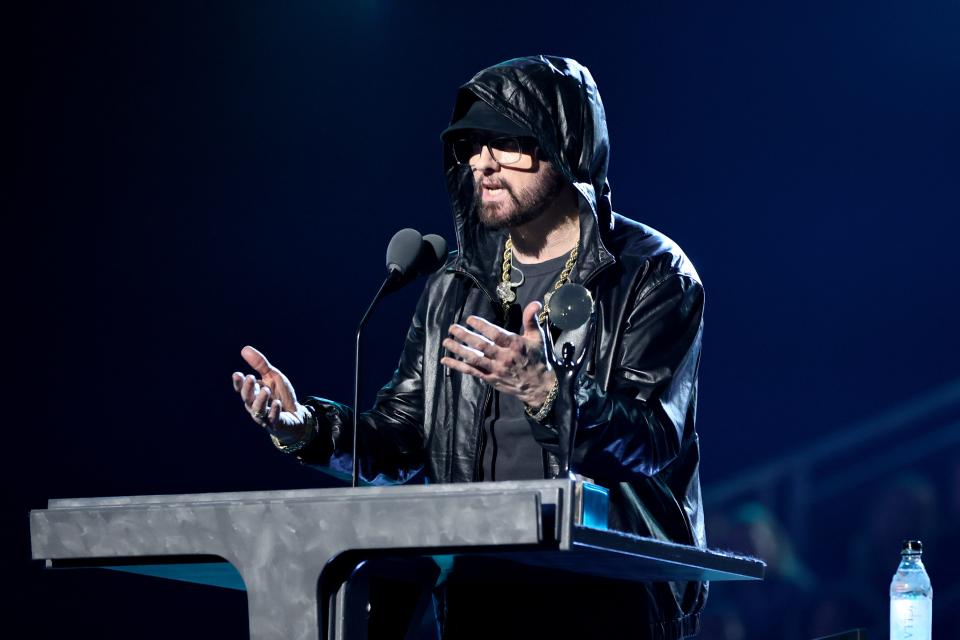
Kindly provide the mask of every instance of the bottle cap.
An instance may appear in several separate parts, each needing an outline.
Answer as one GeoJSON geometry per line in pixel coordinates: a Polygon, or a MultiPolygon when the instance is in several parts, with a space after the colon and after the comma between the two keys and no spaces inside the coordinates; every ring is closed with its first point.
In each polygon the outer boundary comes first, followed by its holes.
{"type": "Polygon", "coordinates": [[[904,540],[902,543],[901,553],[906,554],[918,554],[922,553],[922,544],[920,540],[904,540]]]}

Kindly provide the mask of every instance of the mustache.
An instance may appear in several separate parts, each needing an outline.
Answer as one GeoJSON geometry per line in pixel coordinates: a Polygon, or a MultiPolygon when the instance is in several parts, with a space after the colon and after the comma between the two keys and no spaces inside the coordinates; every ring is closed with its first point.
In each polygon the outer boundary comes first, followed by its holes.
{"type": "MultiPolygon", "coordinates": [[[[486,187],[492,189],[496,188],[506,190],[513,201],[518,202],[516,194],[511,185],[505,182],[498,181],[495,183],[486,182],[486,187]]],[[[482,202],[482,194],[484,186],[484,181],[476,181],[474,192],[476,202],[478,203],[482,202]]]]}

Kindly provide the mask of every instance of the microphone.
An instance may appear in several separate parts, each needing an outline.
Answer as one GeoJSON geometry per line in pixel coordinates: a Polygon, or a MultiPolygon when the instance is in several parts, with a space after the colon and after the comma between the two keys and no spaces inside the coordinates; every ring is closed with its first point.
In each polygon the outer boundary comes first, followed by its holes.
{"type": "Polygon", "coordinates": [[[427,275],[435,271],[445,264],[448,256],[448,246],[446,241],[443,237],[436,234],[428,234],[423,237],[423,243],[421,257],[419,264],[420,270],[423,275],[427,275]]]}
{"type": "Polygon", "coordinates": [[[423,243],[423,238],[419,232],[411,228],[405,228],[397,232],[391,239],[388,245],[386,255],[386,265],[389,275],[395,278],[402,278],[406,276],[417,261],[422,251],[423,243]]]}
{"type": "Polygon", "coordinates": [[[412,281],[419,275],[427,275],[435,271],[447,261],[447,243],[441,236],[434,234],[423,236],[416,230],[407,227],[394,234],[387,247],[386,260],[387,275],[370,305],[362,317],[356,333],[355,356],[355,370],[353,412],[352,487],[359,486],[359,471],[357,445],[358,441],[359,390],[360,380],[360,342],[361,334],[373,310],[381,298],[388,293],[395,291],[412,281]]]}
{"type": "Polygon", "coordinates": [[[414,229],[407,228],[399,231],[392,237],[386,252],[386,265],[388,272],[388,282],[386,292],[393,292],[412,282],[417,276],[430,274],[446,262],[447,254],[447,243],[441,236],[434,234],[423,236],[414,229]]]}

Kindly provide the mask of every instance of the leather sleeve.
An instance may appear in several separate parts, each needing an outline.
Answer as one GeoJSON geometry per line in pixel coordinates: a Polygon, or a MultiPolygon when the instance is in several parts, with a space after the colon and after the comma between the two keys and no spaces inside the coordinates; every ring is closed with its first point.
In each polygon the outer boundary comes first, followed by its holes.
{"type": "MultiPolygon", "coordinates": [[[[422,468],[424,463],[423,398],[423,377],[424,327],[428,286],[421,297],[407,334],[399,363],[389,382],[379,390],[373,408],[361,414],[358,419],[359,433],[358,440],[361,480],[372,485],[405,483],[422,468]]],[[[337,477],[349,479],[352,474],[352,408],[320,397],[309,397],[302,403],[311,408],[318,419],[318,434],[309,445],[296,454],[301,461],[337,477]]]]}
{"type": "MultiPolygon", "coordinates": [[[[581,374],[575,391],[578,410],[574,466],[580,472],[590,477],[619,481],[630,481],[654,475],[673,461],[680,452],[688,422],[692,425],[701,344],[704,295],[701,284],[687,275],[670,274],[640,294],[624,323],[618,344],[611,345],[615,359],[606,390],[594,376],[581,374]]],[[[556,450],[556,433],[545,424],[533,430],[539,442],[549,450],[556,450]]]]}

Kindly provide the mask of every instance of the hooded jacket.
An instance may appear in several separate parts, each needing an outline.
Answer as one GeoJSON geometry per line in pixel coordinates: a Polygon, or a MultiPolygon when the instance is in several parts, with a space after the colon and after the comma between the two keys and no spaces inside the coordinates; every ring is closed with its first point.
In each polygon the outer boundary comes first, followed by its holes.
{"type": "MultiPolygon", "coordinates": [[[[542,153],[579,192],[581,249],[570,279],[590,289],[596,304],[596,330],[575,389],[578,414],[573,469],[610,489],[610,528],[682,544],[705,547],[699,478],[699,446],[694,427],[702,330],[703,290],[696,270],[676,244],[657,231],[612,211],[607,173],[609,145],[603,105],[590,72],[574,60],[546,55],[510,60],[479,72],[459,90],[451,121],[459,120],[477,98],[537,135],[542,153]]],[[[449,326],[474,314],[503,325],[502,308],[495,294],[506,231],[487,229],[480,223],[474,205],[474,183],[470,168],[456,163],[448,144],[444,152],[444,166],[454,218],[458,247],[441,270],[429,277],[408,332],[400,362],[389,383],[379,391],[374,407],[358,417],[361,477],[374,484],[405,482],[422,469],[429,482],[469,482],[479,479],[483,442],[483,422],[493,391],[476,378],[445,369],[439,363],[449,326]]],[[[696,633],[707,590],[706,583],[651,583],[637,588],[638,608],[630,613],[632,621],[645,614],[652,638],[679,638],[696,633]]],[[[319,397],[305,401],[319,418],[318,437],[297,453],[302,461],[338,475],[350,475],[352,434],[350,409],[319,397]]],[[[536,436],[549,451],[551,429],[530,421],[536,436]]]]}

